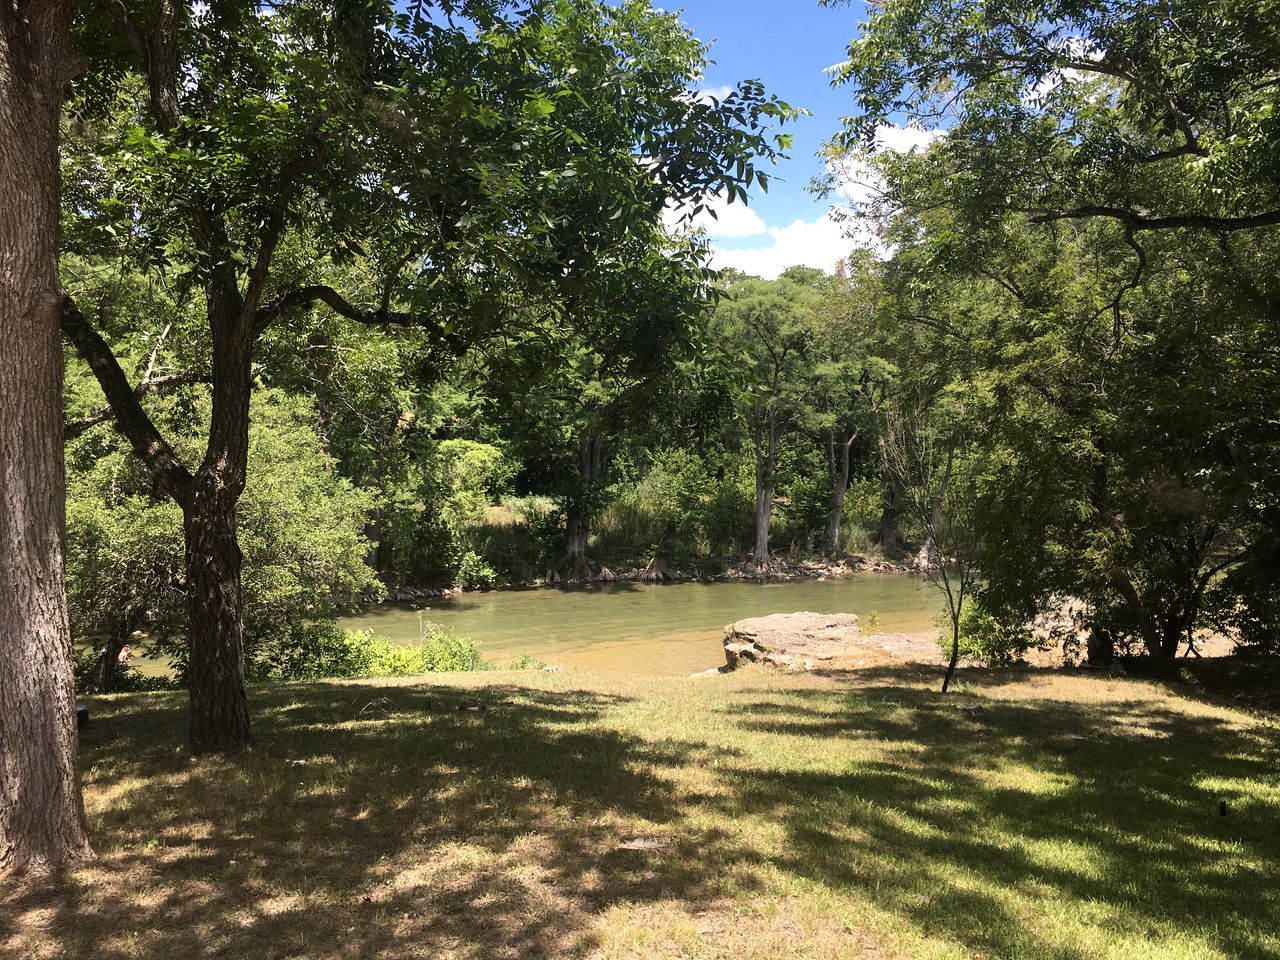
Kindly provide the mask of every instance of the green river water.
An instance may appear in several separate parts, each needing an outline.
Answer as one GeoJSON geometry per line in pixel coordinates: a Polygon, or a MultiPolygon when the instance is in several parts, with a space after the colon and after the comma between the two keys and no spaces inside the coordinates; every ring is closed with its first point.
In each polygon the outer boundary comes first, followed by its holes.
{"type": "Polygon", "coordinates": [[[724,625],[742,618],[784,612],[855,613],[866,623],[870,613],[877,612],[883,632],[920,632],[933,630],[940,603],[936,590],[910,576],[868,573],[842,578],[769,583],[725,582],[654,585],[624,583],[577,589],[534,589],[468,593],[459,597],[426,602],[419,607],[387,604],[339,622],[342,627],[372,630],[397,642],[417,643],[422,621],[434,622],[480,643],[482,657],[504,666],[523,653],[553,665],[605,669],[645,674],[685,674],[723,664],[721,645],[724,625]]]}

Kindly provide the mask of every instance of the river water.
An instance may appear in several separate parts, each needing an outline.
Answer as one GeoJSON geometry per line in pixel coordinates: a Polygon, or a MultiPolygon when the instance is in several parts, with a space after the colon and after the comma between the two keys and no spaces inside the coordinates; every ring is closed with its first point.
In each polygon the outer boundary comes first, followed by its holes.
{"type": "Polygon", "coordinates": [[[370,629],[399,643],[417,643],[424,620],[479,642],[482,656],[504,666],[523,653],[553,665],[615,670],[645,674],[684,674],[723,664],[722,628],[737,619],[783,612],[854,613],[860,616],[865,631],[870,614],[877,613],[881,632],[933,632],[940,601],[936,589],[910,576],[866,573],[841,578],[763,583],[737,581],[656,585],[622,583],[575,589],[535,589],[468,593],[455,598],[426,602],[420,609],[392,603],[340,621],[340,627],[370,629]]]}

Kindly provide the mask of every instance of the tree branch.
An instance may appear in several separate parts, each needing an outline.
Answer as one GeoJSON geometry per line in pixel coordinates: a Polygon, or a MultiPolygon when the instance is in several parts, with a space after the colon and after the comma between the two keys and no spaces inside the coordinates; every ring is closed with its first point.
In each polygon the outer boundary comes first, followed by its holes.
{"type": "Polygon", "coordinates": [[[415,326],[419,320],[418,316],[409,312],[392,311],[383,306],[376,310],[358,308],[329,285],[309,285],[285,291],[265,303],[256,311],[254,325],[255,334],[261,333],[274,321],[291,310],[321,302],[340,315],[356,322],[372,326],[415,326]]]}
{"type": "Polygon", "coordinates": [[[170,445],[163,438],[141,405],[139,395],[130,386],[124,373],[110,348],[81,312],[70,295],[63,292],[62,326],[64,334],[92,369],[115,415],[119,428],[138,455],[152,472],[162,490],[184,508],[190,499],[192,476],[170,445]]]}
{"type": "Polygon", "coordinates": [[[1134,232],[1188,228],[1194,228],[1228,232],[1275,225],[1280,224],[1280,209],[1252,215],[1236,217],[1223,217],[1193,214],[1151,217],[1123,208],[1107,206],[1083,206],[1067,210],[1054,210],[1043,208],[1021,208],[1016,211],[1029,215],[1031,224],[1042,224],[1068,219],[1110,218],[1118,221],[1134,232]]]}
{"type": "MultiPolygon", "coordinates": [[[[146,396],[164,393],[178,386],[201,382],[206,379],[192,369],[181,373],[145,378],[134,388],[134,396],[140,400],[146,396]]],[[[114,419],[116,413],[109,405],[98,409],[83,419],[65,424],[64,431],[66,438],[71,439],[77,438],[96,426],[114,419]]]]}

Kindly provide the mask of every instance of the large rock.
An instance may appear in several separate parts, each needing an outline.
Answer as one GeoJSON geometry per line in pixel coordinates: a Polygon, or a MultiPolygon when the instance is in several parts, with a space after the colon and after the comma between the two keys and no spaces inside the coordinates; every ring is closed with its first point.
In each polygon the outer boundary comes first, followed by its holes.
{"type": "Polygon", "coordinates": [[[747,663],[762,663],[786,669],[808,669],[820,662],[835,660],[850,653],[860,637],[857,616],[852,614],[823,614],[807,612],[799,612],[744,619],[725,627],[724,646],[727,670],[733,670],[747,663]]]}

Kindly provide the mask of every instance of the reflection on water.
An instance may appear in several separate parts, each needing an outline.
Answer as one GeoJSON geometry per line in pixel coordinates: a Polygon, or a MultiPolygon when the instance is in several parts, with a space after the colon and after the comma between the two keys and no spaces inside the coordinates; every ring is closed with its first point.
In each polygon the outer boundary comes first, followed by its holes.
{"type": "Polygon", "coordinates": [[[884,632],[932,631],[940,602],[935,588],[904,575],[861,574],[840,579],[759,584],[740,582],[690,583],[655,585],[624,583],[569,590],[541,589],[479,593],[426,603],[421,611],[402,605],[386,605],[340,622],[341,626],[375,631],[398,642],[413,643],[418,639],[420,617],[480,642],[484,657],[503,665],[524,653],[553,664],[652,674],[688,673],[722,664],[721,641],[724,625],[742,618],[782,612],[856,613],[865,621],[874,610],[884,632]]]}

